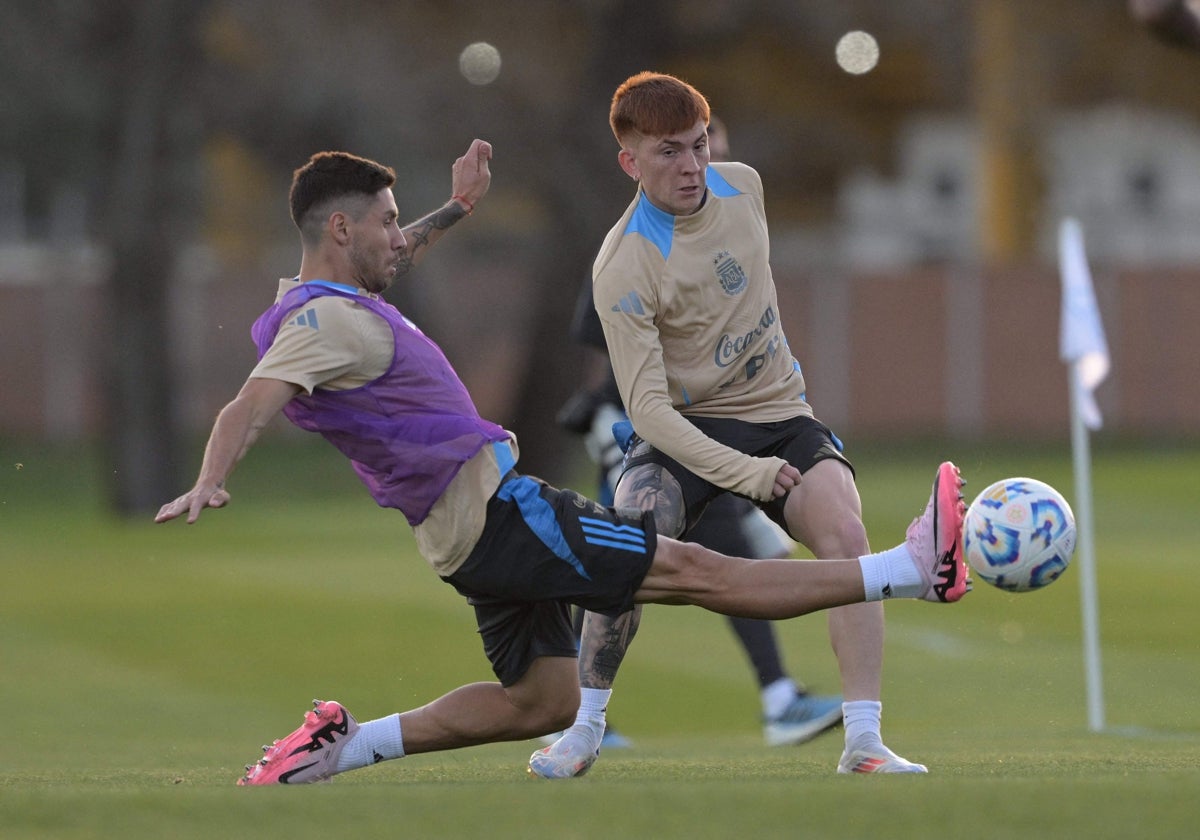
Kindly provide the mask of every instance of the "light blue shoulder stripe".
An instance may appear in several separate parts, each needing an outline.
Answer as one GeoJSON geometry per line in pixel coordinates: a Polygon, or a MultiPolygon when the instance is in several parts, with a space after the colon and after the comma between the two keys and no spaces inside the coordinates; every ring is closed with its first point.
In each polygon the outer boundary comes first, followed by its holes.
{"type": "MultiPolygon", "coordinates": [[[[639,234],[648,240],[657,248],[664,259],[669,258],[673,241],[675,220],[674,216],[654,206],[643,192],[623,234],[639,234]]],[[[743,192],[734,187],[710,166],[706,172],[707,186],[712,195],[718,198],[725,198],[741,195],[743,192]]]]}
{"type": "Polygon", "coordinates": [[[625,230],[624,234],[639,234],[656,246],[665,260],[669,257],[673,238],[675,217],[655,207],[643,192],[625,230]]]}
{"type": "Polygon", "coordinates": [[[708,188],[715,197],[722,198],[727,198],[742,194],[742,191],[735,188],[714,169],[710,166],[707,170],[706,176],[708,188]]]}
{"type": "Polygon", "coordinates": [[[498,464],[499,474],[502,478],[511,470],[515,468],[516,461],[513,455],[511,447],[508,440],[493,442],[493,450],[498,464]]]}

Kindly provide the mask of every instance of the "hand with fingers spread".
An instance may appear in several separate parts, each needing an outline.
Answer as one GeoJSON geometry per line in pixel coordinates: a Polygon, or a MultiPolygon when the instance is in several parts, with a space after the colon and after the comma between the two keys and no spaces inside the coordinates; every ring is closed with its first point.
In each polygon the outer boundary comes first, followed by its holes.
{"type": "Polygon", "coordinates": [[[189,492],[162,506],[153,521],[160,523],[174,519],[186,513],[186,523],[191,524],[197,520],[203,509],[224,507],[229,501],[231,497],[228,491],[221,485],[212,485],[204,486],[198,485],[189,492]]]}

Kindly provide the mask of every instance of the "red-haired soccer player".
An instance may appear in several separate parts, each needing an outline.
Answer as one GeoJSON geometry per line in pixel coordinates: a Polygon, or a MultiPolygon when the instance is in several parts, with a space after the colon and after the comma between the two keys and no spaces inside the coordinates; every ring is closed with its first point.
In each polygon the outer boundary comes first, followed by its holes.
{"type": "MultiPolygon", "coordinates": [[[[699,519],[709,501],[728,491],[752,499],[818,558],[857,556],[870,552],[853,470],[835,433],[814,417],[801,370],[784,335],[768,257],[769,245],[762,184],[756,171],[740,163],[710,163],[708,102],[696,88],[670,75],[644,72],[625,80],[612,97],[609,123],[620,147],[617,163],[638,186],[634,200],[605,239],[593,268],[593,296],[622,400],[635,431],[615,493],[615,507],[653,511],[658,533],[678,537],[699,519]]],[[[830,611],[830,635],[842,679],[845,747],[837,766],[839,772],[926,772],[925,766],[901,758],[883,744],[881,733],[881,681],[884,633],[883,605],[869,602],[830,611]]],[[[581,705],[574,724],[557,742],[531,755],[530,772],[546,778],[565,778],[585,773],[598,756],[614,679],[641,617],[637,608],[621,616],[590,614],[585,618],[580,649],[581,705]]],[[[968,586],[964,569],[948,556],[937,591],[948,601],[961,598],[968,586]]]]}

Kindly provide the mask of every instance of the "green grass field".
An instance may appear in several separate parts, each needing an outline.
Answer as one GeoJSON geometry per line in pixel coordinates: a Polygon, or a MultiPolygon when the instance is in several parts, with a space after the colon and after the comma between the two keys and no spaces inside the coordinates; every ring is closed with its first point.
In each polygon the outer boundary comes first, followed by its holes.
{"type": "MultiPolygon", "coordinates": [[[[468,607],[417,558],[401,516],[376,508],[331,448],[275,442],[250,455],[233,482],[234,504],[192,526],[114,521],[96,498],[98,466],[91,455],[0,443],[0,699],[8,732],[0,742],[0,838],[438,837],[923,837],[1192,837],[1200,814],[1200,726],[1195,719],[1200,683],[1197,559],[1200,447],[1092,444],[1107,732],[1087,731],[1077,568],[1044,592],[1010,596],[980,584],[961,606],[889,603],[884,732],[892,748],[932,767],[927,777],[837,777],[838,732],[796,749],[765,749],[749,667],[721,618],[690,608],[651,607],[621,675],[609,714],[636,748],[605,755],[587,778],[565,783],[533,782],[523,772],[532,741],[407,758],[313,787],[245,790],[232,784],[261,744],[294,729],[312,697],[340,699],[362,720],[409,708],[465,682],[490,678],[468,607]]],[[[1067,446],[1022,453],[1009,445],[959,444],[944,448],[854,451],[869,528],[878,549],[894,543],[924,503],[934,464],[942,454],[958,461],[969,481],[968,498],[992,480],[1019,473],[1040,477],[1075,497],[1067,446]]],[[[836,690],[836,670],[820,615],[779,625],[788,665],[817,689],[836,690]]]]}

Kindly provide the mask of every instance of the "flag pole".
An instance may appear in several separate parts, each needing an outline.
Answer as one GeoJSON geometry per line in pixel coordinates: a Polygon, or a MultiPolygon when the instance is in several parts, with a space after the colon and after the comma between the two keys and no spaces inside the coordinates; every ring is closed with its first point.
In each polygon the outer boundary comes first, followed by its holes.
{"type": "Polygon", "coordinates": [[[1088,725],[1091,732],[1101,732],[1105,727],[1105,716],[1099,636],[1098,599],[1093,532],[1092,493],[1090,462],[1090,433],[1084,422],[1080,408],[1083,386],[1077,365],[1070,365],[1071,406],[1076,516],[1080,575],[1080,586],[1088,725]]]}
{"type": "Polygon", "coordinates": [[[1099,635],[1098,600],[1092,506],[1090,431],[1101,427],[1102,419],[1092,391],[1109,373],[1109,355],[1084,249],[1082,227],[1076,219],[1066,217],[1059,227],[1059,251],[1063,293],[1061,319],[1060,354],[1068,365],[1077,534],[1077,551],[1081,582],[1080,586],[1088,723],[1090,731],[1099,732],[1105,728],[1099,635]]]}

